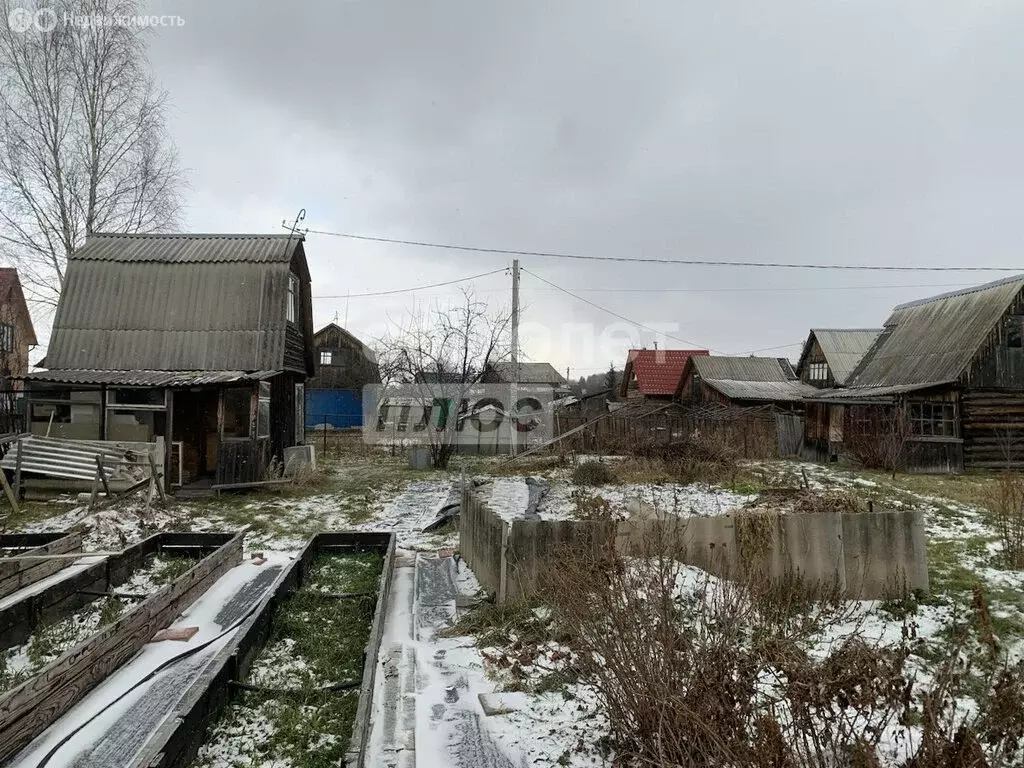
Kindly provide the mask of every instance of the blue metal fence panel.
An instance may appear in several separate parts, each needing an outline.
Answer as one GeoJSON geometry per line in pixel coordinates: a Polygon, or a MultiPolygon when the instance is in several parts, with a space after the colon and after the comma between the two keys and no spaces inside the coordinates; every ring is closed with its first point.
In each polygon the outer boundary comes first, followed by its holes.
{"type": "Polygon", "coordinates": [[[345,390],[306,390],[306,429],[322,428],[326,421],[329,428],[337,429],[362,426],[362,405],[360,392],[345,390]]]}

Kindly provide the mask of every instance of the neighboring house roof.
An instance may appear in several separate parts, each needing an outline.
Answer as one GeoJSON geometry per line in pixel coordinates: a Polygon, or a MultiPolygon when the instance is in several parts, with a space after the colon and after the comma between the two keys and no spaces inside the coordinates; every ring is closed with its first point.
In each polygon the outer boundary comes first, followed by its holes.
{"type": "MultiPolygon", "coordinates": [[[[550,363],[543,362],[518,363],[519,372],[518,383],[539,384],[565,385],[566,381],[550,363]]],[[[510,362],[498,362],[489,367],[503,382],[513,382],[516,378],[516,370],[517,364],[510,362]]]]}
{"type": "Polygon", "coordinates": [[[910,386],[917,389],[957,381],[986,342],[997,329],[997,324],[1024,287],[1024,274],[1014,277],[897,306],[885,324],[883,331],[846,383],[852,388],[910,386]]]}
{"type": "Polygon", "coordinates": [[[784,358],[725,356],[693,357],[692,366],[702,379],[731,380],[753,382],[790,381],[797,378],[789,361],[784,358]]]}
{"type": "Polygon", "coordinates": [[[797,380],[777,381],[750,381],[719,379],[702,379],[703,383],[718,391],[731,400],[778,402],[793,402],[802,401],[808,397],[816,394],[820,394],[821,390],[797,380]]]}
{"type": "Polygon", "coordinates": [[[677,391],[687,361],[692,357],[705,356],[709,354],[708,350],[638,349],[633,349],[629,351],[620,387],[620,395],[626,397],[630,380],[635,376],[640,394],[653,396],[672,395],[677,391]]]}
{"type": "MultiPolygon", "coordinates": [[[[253,371],[282,370],[285,366],[289,273],[294,259],[301,280],[309,280],[301,236],[244,234],[240,235],[93,235],[69,259],[46,358],[50,369],[126,371],[137,370],[184,371],[253,371]]],[[[311,316],[307,298],[300,321],[307,332],[311,316]]],[[[312,366],[311,333],[305,336],[307,367],[312,366]]]]}
{"type": "Polygon", "coordinates": [[[451,384],[472,383],[472,376],[469,377],[469,381],[464,382],[462,373],[455,372],[422,371],[415,374],[414,378],[415,382],[433,384],[451,384]]]}
{"type": "Polygon", "coordinates": [[[31,317],[16,268],[0,268],[0,301],[13,300],[17,305],[17,311],[22,315],[22,324],[26,335],[25,344],[34,345],[38,343],[31,317]]]}
{"type": "Polygon", "coordinates": [[[816,339],[828,365],[836,385],[840,386],[844,384],[878,337],[883,329],[812,329],[803,347],[796,370],[798,375],[803,371],[814,342],[816,339]]]}
{"type": "Polygon", "coordinates": [[[342,335],[349,343],[352,347],[361,349],[363,356],[373,363],[377,362],[376,356],[373,350],[350,332],[343,328],[332,322],[318,330],[314,334],[314,345],[318,347],[323,343],[322,337],[331,330],[342,335]]]}
{"type": "Polygon", "coordinates": [[[821,392],[812,386],[798,381],[790,362],[783,358],[712,356],[692,358],[687,369],[700,377],[701,381],[730,399],[773,402],[803,400],[806,396],[821,392]]]}

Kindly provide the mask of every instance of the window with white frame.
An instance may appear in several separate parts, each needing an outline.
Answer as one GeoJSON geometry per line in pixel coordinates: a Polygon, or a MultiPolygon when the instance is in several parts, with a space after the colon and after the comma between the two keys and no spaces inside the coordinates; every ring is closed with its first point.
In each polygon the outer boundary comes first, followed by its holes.
{"type": "Polygon", "coordinates": [[[808,369],[809,381],[822,382],[827,381],[828,375],[828,365],[824,362],[813,362],[809,364],[808,369]]]}
{"type": "Polygon", "coordinates": [[[320,350],[320,364],[324,366],[329,366],[333,364],[333,351],[329,350],[320,350]]]}
{"type": "Polygon", "coordinates": [[[299,306],[300,286],[298,276],[290,273],[288,286],[287,321],[292,322],[297,322],[299,315],[299,306]]]}

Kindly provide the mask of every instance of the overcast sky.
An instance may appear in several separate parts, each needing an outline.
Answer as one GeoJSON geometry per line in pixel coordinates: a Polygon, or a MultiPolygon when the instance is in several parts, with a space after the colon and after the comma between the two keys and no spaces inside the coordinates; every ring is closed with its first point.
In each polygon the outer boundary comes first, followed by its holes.
{"type": "MultiPolygon", "coordinates": [[[[179,14],[186,24],[157,31],[150,44],[154,71],[174,103],[169,126],[192,178],[184,224],[189,231],[273,232],[304,207],[309,228],[480,246],[596,255],[859,264],[1017,266],[1022,260],[1024,181],[1024,4],[1017,2],[821,0],[734,3],[669,0],[505,0],[360,0],[293,3],[244,0],[157,0],[152,11],[179,14]]],[[[881,325],[893,304],[1001,276],[997,274],[846,272],[593,263],[528,257],[522,267],[623,316],[719,352],[739,353],[801,342],[810,327],[871,327],[881,325]]],[[[310,234],[306,243],[316,297],[387,290],[464,277],[511,264],[510,257],[376,244],[310,234]]],[[[622,365],[628,346],[650,345],[653,335],[522,275],[526,359],[547,360],[575,376],[622,365]]],[[[317,326],[336,318],[367,341],[417,303],[449,300],[455,287],[384,298],[319,298],[313,303],[317,326]]],[[[477,294],[498,306],[509,304],[510,278],[499,274],[475,282],[477,294]]],[[[798,346],[767,353],[798,357],[798,346]]]]}

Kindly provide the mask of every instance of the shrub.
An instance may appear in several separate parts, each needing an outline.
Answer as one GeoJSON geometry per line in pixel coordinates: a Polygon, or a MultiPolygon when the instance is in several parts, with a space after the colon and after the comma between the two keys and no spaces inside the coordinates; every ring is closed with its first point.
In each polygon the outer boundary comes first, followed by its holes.
{"type": "Polygon", "coordinates": [[[592,486],[609,484],[615,482],[615,477],[608,465],[600,461],[586,461],[579,464],[572,473],[572,482],[577,485],[585,485],[592,486]]]}
{"type": "Polygon", "coordinates": [[[1024,569],[1024,477],[1017,474],[1003,476],[991,492],[988,502],[988,506],[994,517],[994,525],[1002,545],[1002,556],[1007,567],[1015,569],[1024,569]]]}

